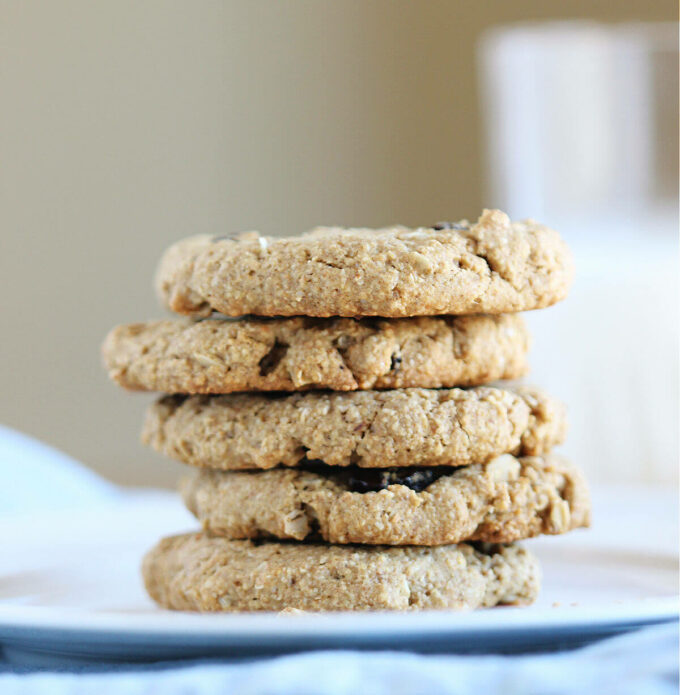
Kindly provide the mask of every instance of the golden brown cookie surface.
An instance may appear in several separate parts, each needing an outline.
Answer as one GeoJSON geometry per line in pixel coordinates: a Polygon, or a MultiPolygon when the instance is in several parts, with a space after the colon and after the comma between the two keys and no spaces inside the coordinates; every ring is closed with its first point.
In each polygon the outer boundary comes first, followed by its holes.
{"type": "Polygon", "coordinates": [[[472,541],[507,543],[544,534],[561,534],[589,524],[590,506],[588,488],[580,471],[558,457],[525,457],[519,459],[506,453],[483,465],[479,464],[458,468],[392,469],[389,473],[372,469],[318,467],[310,469],[278,469],[256,472],[203,471],[183,481],[182,491],[187,506],[209,532],[235,539],[277,538],[301,541],[322,539],[330,543],[382,545],[412,545],[431,546],[472,541]]]}
{"type": "Polygon", "coordinates": [[[533,221],[512,222],[499,210],[485,210],[477,222],[447,223],[428,228],[409,229],[404,227],[377,229],[320,228],[302,236],[286,238],[261,237],[255,232],[229,237],[198,236],[180,241],[166,251],[157,270],[156,287],[162,302],[172,310],[186,315],[205,316],[215,310],[228,316],[254,315],[267,316],[372,316],[395,317],[514,312],[545,307],[565,298],[572,280],[572,261],[567,246],[556,232],[533,221]]]}
{"type": "Polygon", "coordinates": [[[143,442],[169,457],[194,466],[227,470],[266,469],[280,465],[293,466],[310,460],[334,466],[357,465],[361,467],[384,468],[399,466],[459,466],[484,462],[500,454],[541,455],[563,441],[566,433],[566,410],[560,402],[537,389],[524,387],[506,388],[481,386],[468,389],[423,389],[417,388],[377,391],[296,393],[288,395],[234,394],[219,396],[165,396],[149,407],[142,435],[143,442]]]}
{"type": "Polygon", "coordinates": [[[318,389],[345,391],[410,387],[432,388],[474,385],[500,379],[514,379],[526,373],[529,338],[521,316],[510,314],[501,316],[427,317],[408,319],[308,319],[300,317],[285,319],[206,320],[195,322],[179,319],[119,326],[109,333],[102,348],[105,365],[114,381],[129,389],[160,391],[168,393],[214,394],[242,391],[292,391],[318,389]]]}
{"type": "Polygon", "coordinates": [[[289,609],[312,611],[374,610],[472,609],[502,604],[531,603],[537,597],[540,581],[540,570],[534,557],[521,547],[512,545],[473,546],[465,544],[432,548],[373,548],[272,542],[259,544],[198,534],[186,534],[161,540],[146,556],[143,565],[143,574],[147,590],[153,599],[163,607],[191,611],[278,611],[289,609]]]}

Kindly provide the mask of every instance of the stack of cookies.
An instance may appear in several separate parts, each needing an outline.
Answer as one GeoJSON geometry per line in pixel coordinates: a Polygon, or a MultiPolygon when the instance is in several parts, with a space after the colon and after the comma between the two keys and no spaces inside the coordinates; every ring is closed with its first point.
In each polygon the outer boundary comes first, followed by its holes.
{"type": "Polygon", "coordinates": [[[501,211],[485,211],[477,222],[442,223],[428,228],[347,229],[322,228],[296,238],[274,239],[248,233],[231,237],[196,237],[177,243],[164,254],[157,275],[157,291],[170,310],[190,317],[117,327],[106,339],[102,353],[111,378],[128,389],[166,392],[148,411],[142,440],[158,451],[198,469],[180,485],[184,501],[204,530],[164,539],[144,558],[143,573],[148,592],[160,605],[173,609],[211,611],[283,610],[456,609],[532,602],[538,593],[540,572],[535,558],[515,541],[543,534],[559,534],[589,523],[589,499],[584,479],[575,468],[549,452],[565,438],[565,407],[534,388],[493,382],[516,379],[527,371],[528,336],[520,312],[547,306],[565,297],[573,274],[568,249],[555,232],[532,221],[512,223],[501,211]]]}

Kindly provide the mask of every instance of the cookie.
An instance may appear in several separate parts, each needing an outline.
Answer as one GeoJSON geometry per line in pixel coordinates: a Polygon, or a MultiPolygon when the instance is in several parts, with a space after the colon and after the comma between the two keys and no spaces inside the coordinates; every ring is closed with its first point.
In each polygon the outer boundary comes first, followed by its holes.
{"type": "Polygon", "coordinates": [[[484,462],[500,454],[542,455],[564,440],[566,433],[566,410],[560,402],[535,389],[524,388],[506,389],[482,386],[469,389],[408,389],[379,391],[298,393],[283,397],[266,394],[235,394],[219,396],[167,396],[148,407],[141,440],[164,455],[194,466],[230,470],[292,466],[311,460],[334,466],[356,466],[374,468],[406,466],[459,466],[484,462]]]}
{"type": "Polygon", "coordinates": [[[434,548],[374,548],[269,542],[257,545],[249,541],[232,540],[200,534],[187,534],[163,539],[144,558],[143,575],[148,593],[161,606],[177,610],[202,611],[277,611],[295,609],[310,611],[468,609],[505,604],[525,604],[534,601],[539,590],[540,572],[536,559],[522,547],[495,545],[457,545],[434,548]]]}
{"type": "Polygon", "coordinates": [[[103,359],[112,379],[129,389],[198,394],[227,393],[238,391],[292,391],[323,388],[341,391],[411,387],[433,388],[480,384],[499,379],[513,379],[525,373],[527,366],[528,335],[522,317],[510,315],[398,319],[311,319],[300,317],[281,319],[205,320],[201,321],[169,320],[119,326],[110,332],[103,345],[103,359]]]}
{"type": "Polygon", "coordinates": [[[250,314],[265,316],[371,316],[394,317],[515,312],[546,307],[566,297],[573,275],[571,255],[558,233],[533,221],[512,222],[499,210],[485,210],[477,222],[444,223],[426,228],[410,229],[400,226],[376,230],[364,229],[320,228],[302,236],[286,238],[260,237],[255,231],[233,237],[198,236],[181,241],[166,252],[157,270],[156,287],[162,302],[175,312],[202,317],[214,311],[230,316],[250,314]]]}
{"type": "Polygon", "coordinates": [[[477,464],[457,469],[446,467],[378,470],[354,468],[337,469],[317,465],[307,469],[276,469],[258,472],[204,471],[182,482],[182,493],[187,506],[209,532],[235,539],[272,537],[299,540],[323,540],[332,543],[347,543],[433,546],[467,541],[510,542],[545,534],[560,534],[589,524],[590,505],[587,485],[579,471],[559,458],[526,457],[519,459],[505,453],[486,464],[477,464]]]}

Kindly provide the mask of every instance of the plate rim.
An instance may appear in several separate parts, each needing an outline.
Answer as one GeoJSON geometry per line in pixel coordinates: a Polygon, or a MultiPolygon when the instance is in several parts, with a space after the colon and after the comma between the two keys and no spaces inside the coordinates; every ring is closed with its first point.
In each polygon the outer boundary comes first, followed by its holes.
{"type": "Polygon", "coordinates": [[[21,632],[67,632],[73,634],[106,634],[111,637],[142,636],[177,638],[305,639],[311,637],[326,637],[351,638],[360,628],[362,637],[383,637],[387,634],[396,637],[407,637],[416,633],[426,633],[433,636],[468,632],[496,634],[518,630],[530,631],[612,628],[672,621],[680,617],[680,600],[676,595],[598,607],[588,606],[562,606],[531,609],[519,607],[503,607],[477,611],[369,612],[307,613],[300,615],[281,615],[276,613],[198,614],[165,611],[125,614],[113,612],[58,609],[38,606],[0,606],[0,637],[21,632]]]}

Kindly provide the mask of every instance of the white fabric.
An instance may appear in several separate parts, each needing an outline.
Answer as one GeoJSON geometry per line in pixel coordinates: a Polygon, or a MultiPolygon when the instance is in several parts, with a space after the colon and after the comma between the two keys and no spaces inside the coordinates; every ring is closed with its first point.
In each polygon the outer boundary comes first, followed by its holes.
{"type": "Polygon", "coordinates": [[[50,447],[43,443],[0,424],[0,470],[3,482],[0,486],[0,516],[30,511],[67,509],[95,505],[100,502],[119,498],[121,494],[117,488],[65,454],[50,447]]]}

